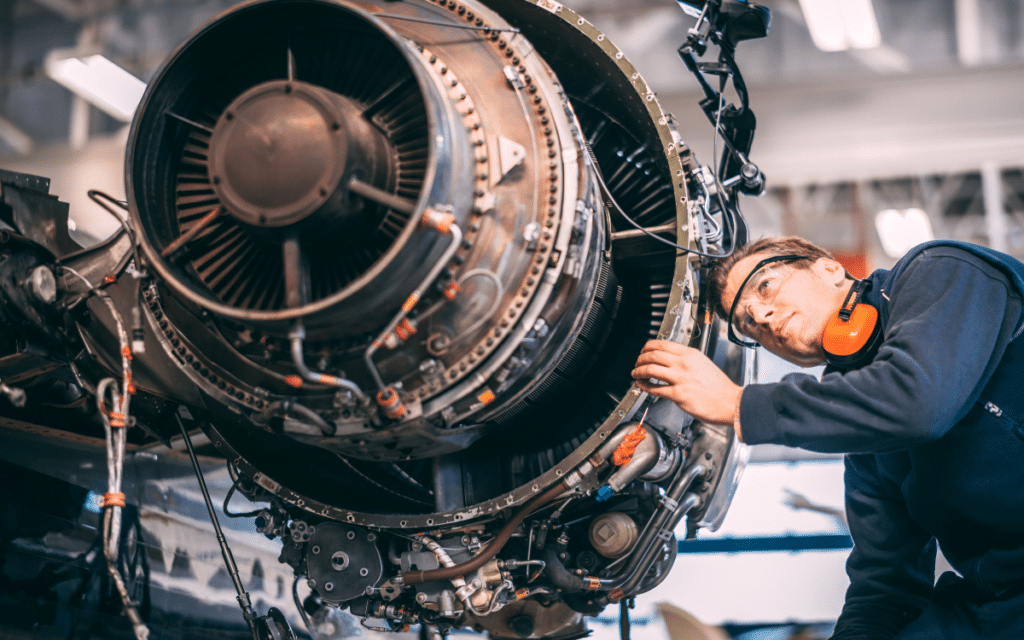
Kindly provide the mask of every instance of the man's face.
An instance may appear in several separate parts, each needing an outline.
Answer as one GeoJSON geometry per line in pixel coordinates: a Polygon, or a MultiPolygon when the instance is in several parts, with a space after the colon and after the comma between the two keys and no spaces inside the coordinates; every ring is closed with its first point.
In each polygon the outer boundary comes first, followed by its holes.
{"type": "MultiPolygon", "coordinates": [[[[807,260],[796,262],[773,262],[758,269],[744,287],[733,318],[733,324],[736,331],[756,341],[771,352],[794,364],[806,367],[824,363],[825,355],[822,346],[822,336],[828,319],[838,312],[851,281],[845,280],[845,271],[837,261],[821,258],[810,265],[807,260]]],[[[736,293],[746,277],[767,254],[757,253],[739,260],[729,272],[723,294],[723,307],[730,309],[736,293]]]]}

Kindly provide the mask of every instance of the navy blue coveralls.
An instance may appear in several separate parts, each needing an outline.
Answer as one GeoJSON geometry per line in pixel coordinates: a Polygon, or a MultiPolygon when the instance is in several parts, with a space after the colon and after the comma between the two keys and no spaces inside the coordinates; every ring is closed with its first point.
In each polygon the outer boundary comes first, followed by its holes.
{"type": "Polygon", "coordinates": [[[776,443],[823,452],[847,453],[845,478],[847,510],[854,547],[846,566],[851,582],[833,639],[966,640],[1024,640],[1024,348],[1022,308],[1024,264],[1004,254],[966,243],[939,241],[916,247],[890,270],[874,271],[865,300],[878,308],[885,335],[874,359],[853,371],[826,370],[820,381],[806,374],[791,374],[778,383],[747,386],[742,397],[740,418],[745,442],[776,443]],[[957,573],[947,572],[934,583],[936,541],[957,573]]]}

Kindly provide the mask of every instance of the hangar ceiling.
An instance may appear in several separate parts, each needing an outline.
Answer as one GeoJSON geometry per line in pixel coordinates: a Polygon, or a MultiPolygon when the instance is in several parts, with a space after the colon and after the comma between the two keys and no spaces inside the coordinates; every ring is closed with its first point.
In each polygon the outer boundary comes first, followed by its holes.
{"type": "MultiPolygon", "coordinates": [[[[1019,169],[1024,152],[1024,42],[1024,5],[1018,0],[873,0],[882,44],[868,49],[826,52],[814,45],[801,6],[801,0],[760,0],[774,12],[769,38],[741,43],[736,56],[751,92],[750,103],[759,120],[751,158],[763,168],[772,187],[791,187],[916,176],[978,175],[984,168],[1019,169]]],[[[87,104],[45,74],[46,56],[101,53],[141,79],[147,81],[174,47],[208,19],[235,3],[230,0],[0,0],[0,164],[23,170],[46,166],[89,139],[108,139],[125,125],[87,104]]],[[[603,31],[617,44],[655,90],[665,110],[674,115],[683,136],[702,163],[712,163],[712,130],[697,105],[703,95],[675,53],[693,22],[672,0],[574,0],[567,3],[603,31]]],[[[755,231],[803,231],[775,213],[760,212],[752,205],[755,231]],[[758,228],[759,215],[770,222],[758,228]]]]}
{"type": "MultiPolygon", "coordinates": [[[[947,105],[969,97],[957,88],[980,73],[990,74],[968,88],[977,98],[1002,92],[998,85],[1019,74],[1024,65],[1024,9],[1018,0],[873,0],[883,43],[871,49],[834,52],[820,51],[812,41],[798,0],[761,0],[774,11],[771,32],[766,40],[742,43],[738,53],[739,62],[753,93],[752,106],[770,111],[773,122],[782,122],[791,111],[799,129],[799,115],[812,111],[827,114],[839,106],[847,119],[863,107],[870,117],[874,98],[896,92],[888,101],[911,100],[919,92],[932,103],[933,92],[945,92],[947,105]],[[839,87],[858,87],[861,100],[851,106],[848,91],[838,104],[830,98],[839,87]],[[1003,77],[991,70],[1004,69],[1003,77]]],[[[55,50],[99,52],[146,81],[176,44],[210,17],[235,3],[227,0],[0,0],[0,159],[30,152],[34,148],[68,141],[75,127],[82,129],[83,114],[75,114],[73,95],[45,75],[44,61],[55,50]]],[[[578,0],[569,4],[605,32],[626,54],[672,112],[685,121],[697,87],[674,53],[693,21],[671,0],[578,0]]],[[[94,137],[114,131],[122,124],[92,109],[85,120],[87,133],[94,137]]],[[[963,113],[948,108],[937,116],[941,121],[992,120],[994,113],[963,113]]]]}

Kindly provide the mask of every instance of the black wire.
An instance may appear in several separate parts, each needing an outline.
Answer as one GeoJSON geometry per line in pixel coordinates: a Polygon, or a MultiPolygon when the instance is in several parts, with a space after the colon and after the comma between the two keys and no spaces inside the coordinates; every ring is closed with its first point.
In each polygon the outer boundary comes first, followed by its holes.
{"type": "Polygon", "coordinates": [[[88,191],[87,195],[97,204],[109,213],[116,219],[132,241],[133,252],[137,269],[141,270],[142,266],[138,251],[138,243],[134,231],[128,223],[127,219],[123,217],[99,199],[101,198],[118,206],[124,210],[128,211],[127,203],[117,200],[108,194],[102,191],[93,189],[88,191]]]}
{"type": "Polygon", "coordinates": [[[234,513],[230,511],[228,507],[230,499],[236,490],[241,480],[240,476],[239,478],[235,479],[226,495],[222,506],[222,510],[226,516],[233,518],[244,517],[252,517],[257,515],[263,511],[263,508],[243,513],[234,513]]]}
{"type": "Polygon", "coordinates": [[[628,600],[624,599],[620,601],[620,617],[619,621],[620,625],[620,636],[621,640],[630,640],[630,624],[628,600]]]}
{"type": "MultiPolygon", "coordinates": [[[[724,258],[730,256],[734,247],[727,252],[716,254],[707,253],[685,247],[657,235],[653,233],[632,219],[617,202],[609,189],[605,183],[601,174],[599,167],[595,167],[596,169],[595,174],[603,189],[603,193],[608,199],[611,205],[630,225],[656,240],[680,251],[697,255],[708,258],[724,258]]],[[[723,209],[723,218],[726,216],[725,209],[723,209]]]]}
{"type": "MultiPolygon", "coordinates": [[[[720,134],[721,116],[725,107],[724,92],[727,76],[722,76],[719,92],[719,104],[716,115],[712,164],[712,173],[716,188],[716,198],[722,213],[723,225],[723,232],[729,236],[729,248],[719,253],[713,254],[687,248],[654,234],[631,218],[615,200],[604,180],[595,160],[597,178],[612,207],[631,225],[657,241],[684,252],[712,259],[721,259],[732,255],[736,248],[736,231],[738,227],[738,212],[735,206],[728,206],[723,196],[724,187],[719,180],[717,169],[718,161],[717,142],[720,134]]],[[[688,58],[694,65],[686,64],[705,88],[706,92],[713,91],[700,74],[692,57],[688,58]]],[[[741,99],[745,104],[746,87],[741,78],[740,82],[742,89],[737,89],[738,94],[742,92],[741,99]]],[[[734,60],[731,55],[727,57],[731,65],[730,70],[736,72],[734,60]]],[[[683,57],[684,63],[687,63],[687,58],[683,57]]]]}

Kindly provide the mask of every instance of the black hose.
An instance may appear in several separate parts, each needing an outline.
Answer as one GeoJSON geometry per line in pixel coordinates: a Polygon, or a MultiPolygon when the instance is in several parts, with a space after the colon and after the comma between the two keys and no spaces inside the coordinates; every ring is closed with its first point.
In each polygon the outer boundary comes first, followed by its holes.
{"type": "Polygon", "coordinates": [[[554,585],[568,593],[574,593],[582,591],[585,583],[584,579],[568,570],[559,557],[559,553],[564,552],[565,546],[553,544],[546,547],[543,552],[543,558],[546,563],[544,572],[554,585]]]}

